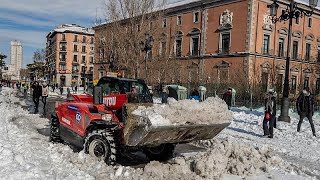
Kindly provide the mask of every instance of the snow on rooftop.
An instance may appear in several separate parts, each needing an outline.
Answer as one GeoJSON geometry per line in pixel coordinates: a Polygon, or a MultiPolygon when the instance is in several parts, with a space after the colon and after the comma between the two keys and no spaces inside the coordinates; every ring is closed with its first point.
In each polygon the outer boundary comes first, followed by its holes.
{"type": "Polygon", "coordinates": [[[202,0],[180,0],[178,1],[173,3],[169,3],[165,5],[165,9],[176,7],[191,3],[200,1],[202,0]]]}
{"type": "Polygon", "coordinates": [[[94,35],[94,30],[91,28],[86,28],[79,25],[73,24],[63,24],[61,25],[52,31],[53,32],[64,32],[68,31],[81,33],[90,34],[94,35]]]}

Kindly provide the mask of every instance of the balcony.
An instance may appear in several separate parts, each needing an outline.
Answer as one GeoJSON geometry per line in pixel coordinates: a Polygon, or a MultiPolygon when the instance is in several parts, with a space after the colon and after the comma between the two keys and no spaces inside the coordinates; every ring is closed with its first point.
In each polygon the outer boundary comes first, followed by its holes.
{"type": "Polygon", "coordinates": [[[67,51],[66,47],[61,47],[60,50],[60,52],[66,52],[67,51]]]}
{"type": "Polygon", "coordinates": [[[66,38],[62,38],[60,42],[66,42],[66,38]]]}
{"type": "Polygon", "coordinates": [[[78,65],[80,63],[77,61],[73,61],[72,64],[78,65]]]}

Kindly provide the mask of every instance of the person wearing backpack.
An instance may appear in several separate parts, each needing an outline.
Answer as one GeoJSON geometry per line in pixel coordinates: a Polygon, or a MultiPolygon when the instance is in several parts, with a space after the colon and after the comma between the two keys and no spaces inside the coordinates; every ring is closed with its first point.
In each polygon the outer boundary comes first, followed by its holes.
{"type": "Polygon", "coordinates": [[[269,89],[269,90],[265,97],[265,114],[263,122],[263,127],[264,135],[263,135],[264,137],[273,138],[273,129],[275,124],[276,118],[276,98],[275,98],[273,89],[269,89]]]}
{"type": "Polygon", "coordinates": [[[299,114],[300,119],[298,123],[297,132],[300,132],[301,126],[302,123],[304,118],[307,117],[311,126],[311,129],[314,137],[315,136],[316,138],[316,134],[313,122],[312,117],[314,114],[314,98],[312,94],[310,93],[308,88],[304,88],[302,92],[297,99],[296,105],[298,114],[299,114]]]}

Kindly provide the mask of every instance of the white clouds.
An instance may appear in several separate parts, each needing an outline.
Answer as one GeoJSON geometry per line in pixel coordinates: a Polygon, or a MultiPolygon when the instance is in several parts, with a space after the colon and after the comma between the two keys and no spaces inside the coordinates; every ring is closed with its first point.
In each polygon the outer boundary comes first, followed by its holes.
{"type": "Polygon", "coordinates": [[[4,29],[0,29],[0,42],[8,42],[12,40],[18,40],[22,42],[23,46],[27,46],[37,48],[44,48],[45,46],[46,36],[47,32],[35,31],[18,30],[4,29]]]}

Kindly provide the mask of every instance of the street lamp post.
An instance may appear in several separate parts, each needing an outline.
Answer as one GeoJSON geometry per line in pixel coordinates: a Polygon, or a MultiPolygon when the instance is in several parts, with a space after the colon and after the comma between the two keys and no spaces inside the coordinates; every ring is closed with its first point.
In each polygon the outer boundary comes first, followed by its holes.
{"type": "Polygon", "coordinates": [[[284,21],[288,21],[289,19],[289,29],[288,36],[287,53],[286,62],[285,77],[284,81],[283,98],[281,109],[281,113],[279,117],[279,121],[291,122],[290,121],[290,117],[288,116],[289,106],[289,79],[290,57],[291,43],[292,29],[292,20],[294,19],[301,18],[305,16],[311,16],[313,13],[314,8],[317,6],[318,0],[309,0],[309,5],[312,9],[310,11],[304,10],[298,7],[296,2],[292,0],[290,1],[290,5],[288,6],[286,10],[282,10],[281,16],[277,17],[277,11],[279,6],[277,0],[274,0],[272,4],[271,4],[266,7],[270,8],[270,15],[272,18],[272,22],[274,23],[284,21]]]}
{"type": "Polygon", "coordinates": [[[145,65],[145,80],[147,80],[148,74],[147,70],[148,72],[147,64],[148,54],[152,49],[154,40],[152,36],[148,33],[145,34],[145,39],[144,43],[143,41],[140,42],[141,48],[145,53],[144,61],[145,65]]]}

